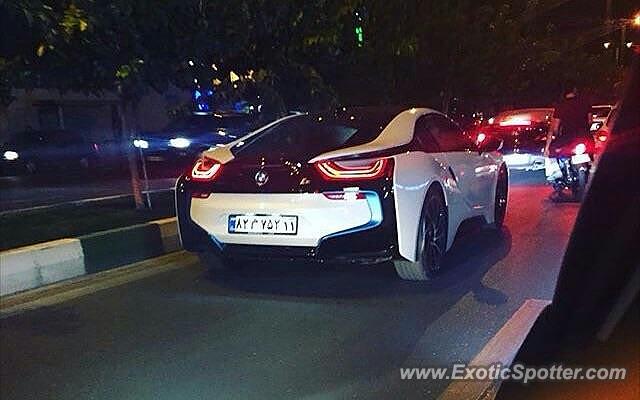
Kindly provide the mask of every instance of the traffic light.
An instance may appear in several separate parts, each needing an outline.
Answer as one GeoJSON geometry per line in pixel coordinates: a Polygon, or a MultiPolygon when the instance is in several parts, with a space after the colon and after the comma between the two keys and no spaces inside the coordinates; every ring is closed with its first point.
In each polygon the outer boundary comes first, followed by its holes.
{"type": "Polygon", "coordinates": [[[363,17],[364,11],[361,7],[354,12],[355,37],[357,46],[359,47],[363,47],[364,43],[363,17]]]}
{"type": "Polygon", "coordinates": [[[362,47],[364,43],[364,35],[362,26],[356,26],[355,28],[356,42],[358,46],[358,47],[362,47]]]}

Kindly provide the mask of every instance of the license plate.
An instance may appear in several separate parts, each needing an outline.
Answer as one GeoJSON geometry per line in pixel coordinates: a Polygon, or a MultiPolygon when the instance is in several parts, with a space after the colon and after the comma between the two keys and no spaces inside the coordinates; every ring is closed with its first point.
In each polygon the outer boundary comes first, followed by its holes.
{"type": "Polygon", "coordinates": [[[161,156],[147,156],[146,159],[151,162],[161,162],[165,161],[165,158],[161,156]]]}
{"type": "Polygon", "coordinates": [[[572,156],[571,159],[571,163],[574,164],[578,164],[587,163],[591,161],[589,154],[584,153],[586,154],[581,154],[572,156]]]}
{"type": "Polygon", "coordinates": [[[261,215],[239,214],[237,215],[230,215],[228,219],[228,232],[238,234],[291,235],[297,235],[298,216],[270,215],[261,215]]]}

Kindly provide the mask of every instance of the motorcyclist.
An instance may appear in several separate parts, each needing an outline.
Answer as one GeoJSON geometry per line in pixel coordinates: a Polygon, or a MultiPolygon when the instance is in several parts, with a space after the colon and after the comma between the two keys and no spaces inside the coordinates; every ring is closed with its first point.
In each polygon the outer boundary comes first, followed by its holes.
{"type": "Polygon", "coordinates": [[[591,106],[589,100],[584,95],[578,95],[578,91],[574,82],[567,82],[563,94],[562,100],[556,104],[550,128],[548,133],[544,155],[545,155],[545,171],[548,181],[553,182],[562,177],[557,160],[555,159],[553,149],[568,144],[579,138],[584,138],[588,140],[592,140],[589,128],[592,121],[591,106]]]}

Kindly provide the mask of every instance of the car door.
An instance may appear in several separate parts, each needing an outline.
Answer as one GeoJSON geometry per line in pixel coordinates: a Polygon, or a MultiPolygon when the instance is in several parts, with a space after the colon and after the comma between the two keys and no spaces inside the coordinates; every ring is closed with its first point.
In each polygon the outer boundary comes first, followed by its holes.
{"type": "Polygon", "coordinates": [[[446,153],[448,168],[459,186],[468,206],[475,210],[480,211],[491,205],[493,188],[497,173],[497,167],[491,157],[478,151],[476,146],[453,121],[441,115],[433,115],[434,122],[431,133],[437,142],[441,150],[446,153]]]}

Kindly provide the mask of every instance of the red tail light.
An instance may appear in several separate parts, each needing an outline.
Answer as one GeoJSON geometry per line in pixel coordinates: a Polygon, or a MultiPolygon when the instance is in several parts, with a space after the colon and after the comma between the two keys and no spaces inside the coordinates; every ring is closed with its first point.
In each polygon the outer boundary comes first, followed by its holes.
{"type": "Polygon", "coordinates": [[[385,158],[377,159],[347,160],[334,161],[334,160],[316,162],[314,165],[324,179],[329,180],[368,180],[380,178],[385,175],[390,165],[390,160],[385,158]]]}
{"type": "Polygon", "coordinates": [[[191,176],[192,180],[197,181],[213,181],[219,174],[223,165],[216,160],[210,158],[204,157],[200,157],[196,162],[191,172],[191,176]]]}
{"type": "Polygon", "coordinates": [[[479,144],[483,142],[486,138],[486,134],[481,132],[477,135],[476,142],[478,144],[479,144]]]}

